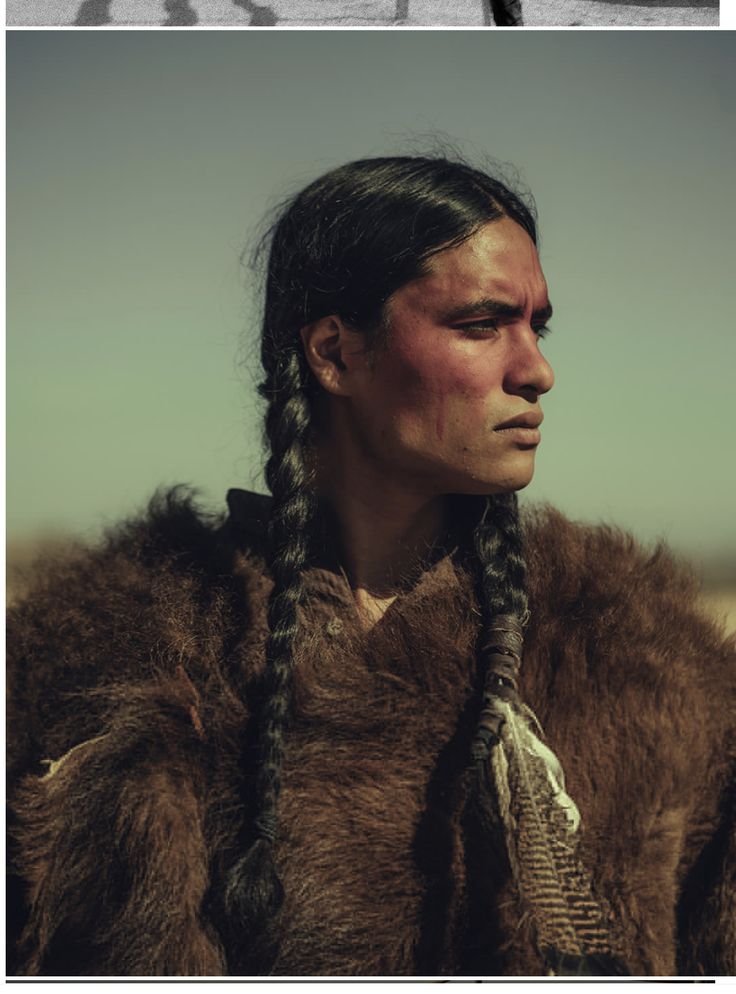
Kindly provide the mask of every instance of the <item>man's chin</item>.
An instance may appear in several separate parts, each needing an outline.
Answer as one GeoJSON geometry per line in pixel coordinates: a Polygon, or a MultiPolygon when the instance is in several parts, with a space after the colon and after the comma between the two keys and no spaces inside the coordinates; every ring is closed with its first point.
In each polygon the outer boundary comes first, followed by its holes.
{"type": "Polygon", "coordinates": [[[500,473],[496,467],[468,481],[467,488],[463,492],[476,495],[489,495],[514,492],[521,490],[528,486],[534,475],[533,459],[526,461],[528,465],[510,467],[508,472],[500,473]]]}
{"type": "Polygon", "coordinates": [[[455,488],[450,492],[472,496],[490,496],[519,491],[528,486],[531,481],[531,475],[504,481],[478,480],[469,481],[455,488]]]}
{"type": "Polygon", "coordinates": [[[478,460],[473,464],[450,467],[434,466],[431,473],[426,480],[436,495],[445,494],[453,494],[473,496],[488,496],[519,491],[528,486],[534,476],[534,451],[518,452],[511,458],[506,457],[502,460],[478,460]]]}

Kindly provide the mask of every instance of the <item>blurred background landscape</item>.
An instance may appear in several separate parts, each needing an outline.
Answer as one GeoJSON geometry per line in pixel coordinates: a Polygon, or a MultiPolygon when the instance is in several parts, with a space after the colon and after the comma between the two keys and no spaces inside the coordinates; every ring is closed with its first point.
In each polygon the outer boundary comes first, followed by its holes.
{"type": "Polygon", "coordinates": [[[269,210],[318,174],[353,157],[431,150],[437,134],[449,137],[476,163],[491,155],[518,167],[520,185],[534,191],[540,214],[541,256],[556,314],[544,350],[556,371],[557,385],[544,401],[545,420],[535,479],[521,499],[554,503],[573,519],[619,524],[648,544],[662,538],[700,570],[710,606],[733,617],[736,598],[732,376],[736,361],[732,298],[736,202],[730,194],[736,150],[734,37],[731,33],[526,32],[341,32],[338,47],[329,32],[12,32],[8,38],[7,518],[9,594],[18,593],[20,569],[36,552],[63,549],[71,536],[93,542],[109,524],[142,508],[156,487],[184,483],[198,487],[204,507],[220,511],[229,486],[263,490],[257,381],[258,283],[240,258],[252,248],[269,210]]]}

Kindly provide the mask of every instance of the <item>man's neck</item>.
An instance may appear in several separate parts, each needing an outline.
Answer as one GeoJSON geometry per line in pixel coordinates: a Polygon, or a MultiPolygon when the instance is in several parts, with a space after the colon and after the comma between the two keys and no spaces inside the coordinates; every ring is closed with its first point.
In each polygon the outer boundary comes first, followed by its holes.
{"type": "Polygon", "coordinates": [[[341,558],[351,586],[359,613],[367,627],[378,621],[405,583],[415,572],[442,533],[445,513],[445,498],[441,496],[428,497],[393,479],[388,479],[384,473],[376,473],[365,463],[349,466],[342,463],[340,472],[331,472],[321,488],[322,495],[329,503],[337,521],[341,547],[341,558]]]}

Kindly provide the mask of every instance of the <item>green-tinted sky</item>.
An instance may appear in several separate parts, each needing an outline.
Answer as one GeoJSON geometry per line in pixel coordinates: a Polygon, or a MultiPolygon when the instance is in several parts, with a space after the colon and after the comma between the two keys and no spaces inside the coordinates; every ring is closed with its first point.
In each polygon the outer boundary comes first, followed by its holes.
{"type": "Polygon", "coordinates": [[[516,164],[539,202],[543,262],[556,312],[545,350],[557,373],[557,386],[546,399],[544,438],[526,499],[550,500],[575,517],[619,522],[647,539],[660,535],[693,554],[734,553],[733,377],[736,370],[733,296],[736,144],[734,35],[690,32],[525,32],[137,32],[13,32],[8,39],[8,528],[11,536],[53,526],[88,531],[137,508],[158,483],[191,482],[216,506],[229,485],[259,486],[260,441],[253,366],[237,365],[252,345],[258,318],[238,258],[267,208],[319,173],[352,157],[407,150],[406,139],[442,131],[470,154],[489,155],[516,164]]]}

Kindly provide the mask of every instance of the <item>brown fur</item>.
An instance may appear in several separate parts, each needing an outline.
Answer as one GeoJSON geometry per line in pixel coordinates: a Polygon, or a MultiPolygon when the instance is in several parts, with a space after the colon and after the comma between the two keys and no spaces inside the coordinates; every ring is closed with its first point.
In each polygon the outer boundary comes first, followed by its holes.
{"type": "MultiPolygon", "coordinates": [[[[174,500],[156,507],[147,520],[127,525],[103,547],[47,570],[28,599],[12,612],[9,711],[9,783],[13,792],[12,858],[20,881],[11,893],[16,921],[25,920],[18,971],[31,974],[216,975],[227,971],[210,890],[238,850],[251,768],[241,769],[241,738],[252,739],[262,661],[268,588],[258,547],[265,504],[244,498],[246,520],[217,529],[174,500]]],[[[268,964],[253,957],[252,971],[283,975],[536,975],[544,970],[517,907],[505,868],[485,843],[468,802],[467,759],[476,709],[473,650],[477,617],[472,581],[457,554],[430,567],[369,635],[361,634],[347,584],[329,569],[311,569],[287,751],[276,856],[287,897],[277,925],[278,952],[268,964]]],[[[647,554],[629,537],[610,529],[581,527],[546,509],[526,520],[532,615],[522,673],[522,695],[538,715],[566,771],[568,788],[582,812],[585,860],[597,888],[614,910],[629,970],[636,975],[736,973],[736,848],[731,797],[736,764],[734,646],[696,608],[696,586],[664,548],[647,554]]]]}

